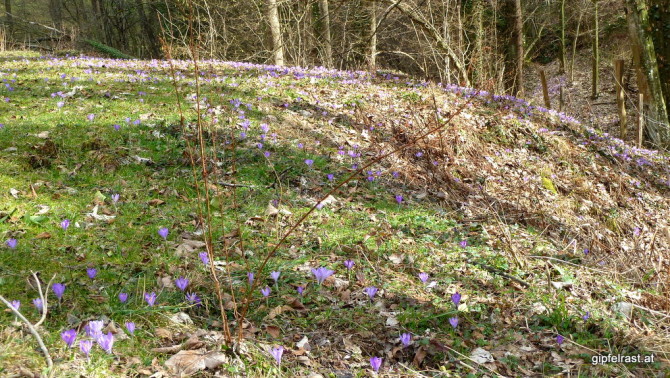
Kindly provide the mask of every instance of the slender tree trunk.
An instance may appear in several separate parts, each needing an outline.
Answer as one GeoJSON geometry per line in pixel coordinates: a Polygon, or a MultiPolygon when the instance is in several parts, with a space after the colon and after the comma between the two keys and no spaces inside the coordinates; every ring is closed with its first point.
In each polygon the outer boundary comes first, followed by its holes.
{"type": "Polygon", "coordinates": [[[141,25],[143,31],[145,35],[145,43],[147,43],[150,54],[152,58],[160,58],[161,56],[160,49],[157,37],[152,24],[149,20],[146,14],[143,1],[141,0],[136,0],[136,7],[138,15],[141,25]]]}
{"type": "Polygon", "coordinates": [[[7,25],[8,32],[11,36],[11,34],[13,30],[13,18],[12,13],[11,0],[4,0],[5,12],[6,25],[7,25]]]}
{"type": "Polygon", "coordinates": [[[566,72],[567,61],[566,54],[566,46],[565,31],[566,27],[565,8],[565,4],[566,0],[561,0],[560,5],[560,59],[559,74],[565,74],[566,72]]]}
{"type": "Polygon", "coordinates": [[[523,23],[521,1],[519,0],[515,0],[514,8],[515,16],[514,30],[515,36],[516,55],[515,90],[517,97],[524,97],[524,82],[523,69],[524,57],[523,34],[523,23]]]}
{"type": "Polygon", "coordinates": [[[570,83],[574,82],[574,65],[577,53],[577,46],[580,35],[580,31],[582,20],[584,13],[580,10],[576,31],[573,40],[572,53],[571,57],[570,70],[570,83]]]}
{"type": "Polygon", "coordinates": [[[599,25],[598,4],[598,0],[593,0],[594,6],[594,30],[592,60],[592,98],[595,99],[599,96],[599,65],[600,61],[599,52],[599,25]]]}
{"type": "Polygon", "coordinates": [[[267,9],[268,13],[267,17],[269,22],[272,39],[273,54],[274,64],[278,66],[284,66],[284,49],[278,10],[277,1],[275,0],[266,0],[267,9]]]}
{"type": "Polygon", "coordinates": [[[475,6],[475,26],[476,30],[475,43],[475,72],[473,76],[473,81],[478,88],[481,88],[486,76],[484,73],[484,57],[483,46],[485,35],[483,24],[483,5],[482,0],[477,0],[475,6]]]}
{"type": "Polygon", "coordinates": [[[662,89],[653,41],[649,31],[648,11],[643,0],[626,0],[629,27],[635,62],[639,69],[638,80],[640,89],[645,95],[645,101],[648,105],[647,118],[645,133],[648,138],[656,148],[670,149],[670,129],[667,111],[664,101],[662,89]]]}
{"type": "Polygon", "coordinates": [[[370,71],[375,72],[376,68],[377,42],[377,36],[376,29],[377,25],[376,8],[376,3],[374,0],[370,2],[370,44],[369,67],[370,71]]]}
{"type": "Polygon", "coordinates": [[[322,30],[324,49],[324,65],[329,68],[333,68],[332,42],[331,35],[330,17],[328,0],[319,0],[319,8],[323,22],[323,32],[322,30]]]}
{"type": "Polygon", "coordinates": [[[49,0],[49,11],[54,27],[60,31],[62,31],[63,22],[62,17],[62,6],[63,8],[62,0],[49,0]]]}
{"type": "Polygon", "coordinates": [[[660,80],[662,85],[662,89],[665,101],[666,109],[670,108],[670,3],[666,0],[651,0],[649,4],[649,19],[654,46],[656,54],[660,80]]]}

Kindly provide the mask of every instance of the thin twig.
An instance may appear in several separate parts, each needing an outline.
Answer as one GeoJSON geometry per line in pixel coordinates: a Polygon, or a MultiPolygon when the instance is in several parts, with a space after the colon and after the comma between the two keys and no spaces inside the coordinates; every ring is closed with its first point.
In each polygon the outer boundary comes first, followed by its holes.
{"type": "Polygon", "coordinates": [[[46,319],[47,314],[48,310],[47,298],[48,290],[56,276],[56,274],[54,274],[47,284],[46,288],[44,292],[42,291],[40,281],[38,276],[33,272],[31,272],[36,282],[41,301],[42,301],[42,315],[40,319],[34,326],[39,327],[46,319]]]}
{"type": "Polygon", "coordinates": [[[41,337],[34,326],[10,303],[0,294],[0,299],[16,316],[23,321],[33,335],[37,341],[44,355],[47,362],[48,369],[53,369],[53,362],[50,355],[48,350],[45,345],[41,337]]]}

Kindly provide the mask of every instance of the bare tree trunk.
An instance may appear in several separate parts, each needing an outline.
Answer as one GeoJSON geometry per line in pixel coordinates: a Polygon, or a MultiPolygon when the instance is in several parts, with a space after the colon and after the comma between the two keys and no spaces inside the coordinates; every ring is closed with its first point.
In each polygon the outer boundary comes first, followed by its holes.
{"type": "Polygon", "coordinates": [[[524,82],[523,69],[524,57],[523,34],[523,23],[521,1],[519,0],[515,0],[514,8],[515,16],[514,31],[515,35],[516,57],[515,88],[516,96],[520,97],[524,97],[524,82]]]}
{"type": "Polygon", "coordinates": [[[146,14],[143,2],[142,0],[136,0],[136,7],[142,29],[145,35],[145,41],[148,45],[149,50],[152,58],[160,58],[161,56],[160,49],[157,37],[152,24],[149,20],[146,14]]]}
{"type": "Polygon", "coordinates": [[[11,34],[13,30],[13,20],[11,4],[11,0],[4,0],[4,3],[6,15],[6,21],[7,27],[9,34],[11,34]]]}
{"type": "Polygon", "coordinates": [[[574,65],[577,53],[577,46],[580,35],[580,31],[582,20],[584,14],[582,10],[580,10],[579,19],[578,17],[576,32],[573,41],[571,60],[570,67],[570,83],[574,82],[574,65]]]}
{"type": "Polygon", "coordinates": [[[594,32],[593,45],[592,68],[592,98],[595,99],[599,96],[599,42],[599,25],[598,4],[598,0],[593,0],[594,6],[594,32]]]}
{"type": "Polygon", "coordinates": [[[485,35],[483,24],[483,5],[482,0],[477,0],[475,7],[476,14],[474,16],[476,19],[475,26],[476,24],[475,57],[476,60],[475,65],[476,68],[473,76],[473,80],[478,88],[482,86],[486,77],[484,73],[484,57],[483,46],[485,35]]]}
{"type": "Polygon", "coordinates": [[[376,69],[377,42],[377,36],[376,29],[377,25],[376,8],[376,3],[374,0],[370,2],[370,45],[369,68],[373,73],[376,69]]]}
{"type": "Polygon", "coordinates": [[[638,79],[641,92],[645,93],[645,99],[649,108],[645,131],[646,135],[651,141],[655,148],[670,149],[670,129],[666,107],[664,101],[654,45],[649,29],[648,11],[643,0],[626,0],[631,41],[633,46],[634,58],[639,69],[638,79]]]}
{"type": "Polygon", "coordinates": [[[665,99],[666,109],[670,108],[670,39],[668,34],[670,31],[670,3],[666,0],[650,0],[649,5],[649,19],[653,41],[659,69],[659,75],[662,86],[663,95],[665,99]]]}
{"type": "Polygon", "coordinates": [[[281,31],[281,26],[279,18],[279,14],[276,0],[266,0],[268,15],[267,15],[270,27],[272,37],[273,57],[275,66],[284,66],[284,49],[281,31]]]}
{"type": "Polygon", "coordinates": [[[324,58],[324,65],[329,68],[333,68],[332,43],[330,25],[330,17],[328,0],[319,0],[319,5],[321,16],[323,20],[323,30],[324,58]]]}
{"type": "Polygon", "coordinates": [[[60,31],[62,31],[62,6],[63,8],[62,0],[49,0],[49,11],[54,27],[60,31]]]}
{"type": "Polygon", "coordinates": [[[566,72],[567,61],[566,54],[566,48],[565,31],[566,27],[565,8],[565,4],[566,0],[561,0],[560,5],[560,51],[559,74],[565,74],[566,72]]]}

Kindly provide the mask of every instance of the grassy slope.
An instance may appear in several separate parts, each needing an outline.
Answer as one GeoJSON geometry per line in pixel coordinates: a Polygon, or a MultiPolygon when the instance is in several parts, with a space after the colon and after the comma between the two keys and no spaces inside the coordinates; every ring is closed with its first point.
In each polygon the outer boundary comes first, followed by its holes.
{"type": "MultiPolygon", "coordinates": [[[[483,374],[495,371],[508,376],[582,371],[586,374],[646,373],[663,369],[662,364],[590,366],[591,354],[664,352],[662,321],[652,312],[635,310],[634,326],[610,309],[613,302],[632,302],[664,313],[664,274],[653,258],[633,261],[627,255],[647,253],[655,259],[667,245],[662,214],[668,205],[667,158],[642,151],[621,151],[607,147],[616,142],[584,131],[574,123],[501,98],[471,99],[459,90],[445,91],[388,77],[372,80],[360,73],[271,69],[263,66],[203,62],[202,92],[221,126],[207,144],[216,144],[225,169],[216,177],[215,194],[214,238],[218,255],[231,251],[231,280],[238,296],[246,290],[246,272],[254,270],[279,236],[333,185],[325,176],[332,172],[339,182],[357,165],[380,151],[395,148],[433,123],[436,111],[444,118],[466,101],[475,101],[444,130],[442,143],[434,137],[378,164],[336,193],[338,201],[316,212],[293,234],[259,279],[268,280],[269,271],[282,270],[280,281],[267,302],[255,293],[246,351],[224,365],[230,374],[275,375],[269,345],[287,347],[282,368],[288,376],[313,371],[365,374],[370,356],[384,356],[383,371],[390,374],[483,374]],[[308,269],[325,265],[337,271],[322,289],[314,285],[308,269]],[[481,365],[465,357],[479,346],[492,353],[496,362],[481,365]],[[291,215],[264,216],[268,203],[276,199],[291,215]],[[237,172],[232,175],[229,131],[235,129],[237,172]],[[240,138],[239,108],[252,123],[246,138],[240,138]],[[401,349],[397,336],[404,331],[415,335],[412,346],[401,349]],[[295,286],[307,284],[303,310],[295,301],[295,286]],[[262,122],[271,127],[261,150],[257,145],[262,122]],[[427,289],[416,276],[426,271],[437,284],[427,289]],[[362,290],[370,285],[381,289],[372,304],[362,290]],[[458,310],[449,298],[456,290],[464,295],[458,310]],[[338,154],[338,147],[362,153],[362,158],[338,154]],[[357,262],[354,271],[348,273],[341,263],[348,258],[357,262]],[[232,180],[247,186],[236,189],[237,208],[233,205],[232,180]],[[311,351],[295,346],[306,335],[311,351]],[[554,339],[559,333],[569,339],[559,347],[554,339]],[[460,323],[454,330],[447,319],[458,316],[460,323]],[[633,263],[640,270],[618,275],[633,263]],[[645,335],[636,330],[643,324],[652,330],[645,335]],[[241,237],[230,231],[243,224],[241,237]],[[570,284],[559,290],[550,282],[570,284]],[[236,110],[231,101],[239,98],[242,104],[236,110]],[[405,198],[399,206],[394,199],[397,194],[405,198]],[[650,164],[634,164],[643,156],[650,164]]],[[[198,202],[185,145],[195,141],[191,131],[182,134],[168,67],[165,62],[16,58],[0,61],[1,95],[9,100],[0,104],[0,202],[0,239],[17,238],[17,249],[0,248],[0,293],[10,300],[18,299],[30,320],[39,318],[30,302],[38,294],[25,283],[31,269],[67,285],[64,300],[52,308],[42,331],[55,359],[58,374],[117,375],[157,371],[173,353],[159,353],[149,348],[173,345],[199,328],[218,333],[215,294],[196,250],[178,253],[185,240],[200,239],[196,215],[198,202]],[[121,325],[130,319],[139,325],[135,337],[117,342],[114,356],[95,348],[89,363],[77,352],[63,348],[59,332],[104,317],[121,325]],[[190,307],[175,287],[163,287],[160,278],[185,276],[191,280],[189,288],[203,299],[204,307],[190,307]],[[196,324],[176,326],[166,318],[180,311],[188,313],[196,324]],[[100,213],[116,217],[109,222],[86,217],[97,202],[100,213]],[[148,307],[141,296],[150,291],[158,292],[158,306],[148,307]],[[43,218],[31,218],[42,205],[50,206],[43,218]],[[169,227],[167,242],[156,235],[159,227],[169,227]],[[73,224],[65,233],[58,224],[67,217],[73,224]],[[132,294],[124,305],[116,297],[120,291],[132,294]],[[85,273],[91,266],[100,272],[93,281],[85,273]],[[75,89],[71,97],[50,95],[75,89]],[[117,205],[109,199],[114,192],[121,195],[117,205]],[[151,159],[151,163],[138,163],[135,156],[151,159]]],[[[20,366],[37,371],[43,364],[28,333],[10,325],[0,336],[0,373],[14,372],[20,366]]],[[[186,98],[196,90],[187,64],[180,63],[178,78],[187,120],[196,120],[192,102],[186,98]]],[[[211,351],[220,347],[208,338],[204,347],[211,351]]],[[[9,325],[13,318],[8,312],[0,321],[9,325]]]]}

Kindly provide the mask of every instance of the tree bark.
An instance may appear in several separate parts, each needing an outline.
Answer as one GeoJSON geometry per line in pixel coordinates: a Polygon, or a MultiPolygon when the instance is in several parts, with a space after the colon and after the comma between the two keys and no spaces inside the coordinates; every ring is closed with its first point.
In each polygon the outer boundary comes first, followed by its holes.
{"type": "Polygon", "coordinates": [[[516,52],[515,82],[514,89],[517,97],[524,97],[524,82],[523,69],[524,57],[523,34],[523,23],[521,1],[519,0],[515,0],[514,7],[515,17],[514,28],[516,52]]]}
{"type": "Polygon", "coordinates": [[[473,77],[473,81],[478,88],[481,88],[485,81],[486,76],[484,73],[484,51],[483,47],[484,43],[485,33],[483,25],[483,4],[482,0],[477,0],[475,6],[475,28],[476,32],[475,41],[475,71],[473,77]]]}
{"type": "Polygon", "coordinates": [[[159,42],[158,40],[152,24],[149,20],[146,14],[143,1],[141,0],[136,0],[136,7],[142,29],[145,35],[145,41],[148,45],[149,52],[152,58],[160,58],[161,56],[159,42]]]}
{"type": "Polygon", "coordinates": [[[8,32],[11,36],[11,34],[13,30],[13,20],[11,4],[11,0],[4,0],[5,12],[5,16],[8,32]]]}
{"type": "Polygon", "coordinates": [[[649,4],[649,19],[652,37],[656,54],[660,80],[662,85],[662,89],[665,101],[666,109],[670,108],[670,3],[666,0],[651,0],[649,4]]]}
{"type": "Polygon", "coordinates": [[[371,72],[375,72],[376,68],[377,42],[377,32],[376,1],[372,0],[370,3],[370,47],[369,64],[369,68],[371,72]]]}
{"type": "Polygon", "coordinates": [[[648,11],[643,0],[626,0],[628,21],[635,62],[639,70],[638,80],[640,89],[645,95],[645,101],[648,105],[647,118],[645,134],[655,148],[670,149],[670,129],[667,112],[664,100],[653,41],[649,31],[648,11]]]}
{"type": "Polygon", "coordinates": [[[559,74],[566,74],[567,59],[566,54],[566,42],[565,31],[566,27],[565,8],[565,4],[566,0],[561,0],[560,5],[560,51],[559,74]]]}
{"type": "Polygon", "coordinates": [[[49,0],[49,11],[54,27],[60,31],[62,31],[63,22],[62,15],[62,9],[63,7],[62,0],[49,0]]]}
{"type": "Polygon", "coordinates": [[[323,23],[323,27],[322,34],[323,38],[324,56],[324,65],[328,68],[332,68],[333,66],[332,44],[329,7],[328,0],[319,0],[319,9],[323,23]]]}
{"type": "Polygon", "coordinates": [[[594,99],[598,98],[599,94],[599,65],[600,61],[599,52],[599,25],[598,4],[598,0],[593,0],[594,6],[594,28],[592,59],[592,98],[594,99]]]}
{"type": "Polygon", "coordinates": [[[281,31],[281,24],[280,24],[278,8],[276,0],[266,0],[267,10],[268,14],[267,15],[270,26],[270,28],[272,39],[273,54],[274,64],[278,66],[284,66],[284,52],[283,41],[281,31]]]}

